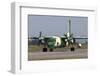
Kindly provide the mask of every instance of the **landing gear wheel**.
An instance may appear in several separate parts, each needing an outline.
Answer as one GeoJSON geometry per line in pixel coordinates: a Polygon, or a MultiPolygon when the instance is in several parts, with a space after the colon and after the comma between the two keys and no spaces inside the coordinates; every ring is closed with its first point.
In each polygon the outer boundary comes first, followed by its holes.
{"type": "Polygon", "coordinates": [[[50,52],[53,52],[53,49],[50,49],[50,52]]]}
{"type": "Polygon", "coordinates": [[[75,48],[73,47],[70,48],[71,51],[75,51],[75,48]]]}
{"type": "Polygon", "coordinates": [[[43,52],[47,52],[47,48],[43,48],[43,52]]]}

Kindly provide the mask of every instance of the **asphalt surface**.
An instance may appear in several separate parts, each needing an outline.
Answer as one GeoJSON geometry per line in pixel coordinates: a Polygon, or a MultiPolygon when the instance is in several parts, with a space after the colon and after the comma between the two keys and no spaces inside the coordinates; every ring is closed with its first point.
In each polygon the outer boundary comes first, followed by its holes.
{"type": "Polygon", "coordinates": [[[36,60],[49,60],[62,59],[75,59],[84,58],[88,58],[88,53],[87,49],[76,49],[76,50],[72,52],[68,49],[67,51],[63,52],[41,52],[43,51],[39,52],[28,52],[28,59],[29,61],[36,60]]]}

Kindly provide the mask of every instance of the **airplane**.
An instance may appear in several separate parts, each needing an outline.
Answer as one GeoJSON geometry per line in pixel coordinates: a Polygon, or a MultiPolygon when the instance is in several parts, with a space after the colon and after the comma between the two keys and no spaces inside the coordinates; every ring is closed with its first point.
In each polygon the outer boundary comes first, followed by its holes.
{"type": "Polygon", "coordinates": [[[78,45],[76,46],[80,48],[82,45],[81,43],[76,43],[76,39],[88,39],[84,37],[78,38],[79,37],[76,38],[74,37],[72,32],[71,31],[71,20],[69,17],[68,24],[69,22],[68,27],[68,32],[66,33],[62,36],[42,36],[42,32],[40,32],[39,37],[32,37],[29,39],[37,39],[39,41],[39,45],[43,44],[44,45],[43,52],[47,52],[49,47],[49,51],[52,52],[53,52],[54,49],[58,48],[69,47],[71,51],[75,51],[75,49],[74,45],[78,45]]]}

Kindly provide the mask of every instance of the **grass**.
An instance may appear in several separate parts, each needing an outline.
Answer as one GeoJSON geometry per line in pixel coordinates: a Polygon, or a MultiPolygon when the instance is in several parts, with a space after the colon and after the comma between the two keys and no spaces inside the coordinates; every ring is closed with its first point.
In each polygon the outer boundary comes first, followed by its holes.
{"type": "MultiPolygon", "coordinates": [[[[29,45],[28,48],[28,52],[41,52],[44,46],[42,45],[38,46],[40,45],[29,45]]],[[[62,48],[55,48],[54,51],[57,52],[64,51],[62,52],[67,51],[67,49],[71,48],[69,47],[64,47],[62,48]]],[[[87,45],[86,44],[82,44],[82,47],[79,49],[87,49],[87,45]]],[[[73,46],[77,49],[79,47],[73,46]]],[[[49,48],[48,49],[49,51],[49,48]]]]}
{"type": "Polygon", "coordinates": [[[39,45],[29,45],[28,47],[28,51],[31,52],[38,52],[42,50],[43,46],[44,45],[37,46],[39,45]]]}

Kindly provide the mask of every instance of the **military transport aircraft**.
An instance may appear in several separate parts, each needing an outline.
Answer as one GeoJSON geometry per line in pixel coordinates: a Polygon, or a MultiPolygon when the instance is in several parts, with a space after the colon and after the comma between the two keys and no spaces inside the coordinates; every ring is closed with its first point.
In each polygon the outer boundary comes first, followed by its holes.
{"type": "Polygon", "coordinates": [[[47,52],[48,48],[49,48],[50,53],[51,52],[56,48],[58,48],[69,47],[71,51],[75,51],[75,49],[74,45],[77,45],[77,47],[81,47],[82,46],[81,43],[76,43],[76,39],[88,39],[84,37],[85,38],[77,38],[73,37],[73,33],[71,31],[71,20],[69,17],[68,24],[69,22],[68,28],[68,32],[66,33],[62,36],[42,36],[42,32],[40,32],[39,37],[32,37],[29,39],[37,39],[39,41],[39,45],[44,45],[43,52],[47,52]]]}

